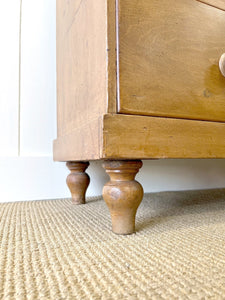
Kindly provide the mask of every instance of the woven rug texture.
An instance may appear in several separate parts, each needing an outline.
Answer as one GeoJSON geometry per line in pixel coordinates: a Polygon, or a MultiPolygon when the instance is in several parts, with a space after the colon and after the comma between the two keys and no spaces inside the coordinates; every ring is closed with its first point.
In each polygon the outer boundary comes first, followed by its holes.
{"type": "Polygon", "coordinates": [[[164,192],[145,195],[137,214],[136,227],[137,233],[129,236],[119,236],[111,233],[111,224],[108,209],[101,197],[89,198],[86,205],[76,206],[71,204],[70,199],[49,200],[7,203],[0,204],[0,299],[55,299],[196,299],[225,299],[225,189],[172,192],[164,192]]]}

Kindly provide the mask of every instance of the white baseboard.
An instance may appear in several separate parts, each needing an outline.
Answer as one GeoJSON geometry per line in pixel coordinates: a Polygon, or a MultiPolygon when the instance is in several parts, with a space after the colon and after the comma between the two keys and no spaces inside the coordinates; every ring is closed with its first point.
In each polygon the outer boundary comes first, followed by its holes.
{"type": "MultiPolygon", "coordinates": [[[[0,202],[4,202],[26,200],[31,200],[48,199],[70,197],[70,195],[65,181],[69,172],[64,163],[54,162],[51,156],[48,157],[0,157],[0,202]]],[[[144,165],[137,176],[137,180],[143,185],[145,192],[151,192],[175,190],[202,189],[225,187],[225,159],[217,160],[210,159],[210,160],[205,159],[203,160],[160,160],[144,161],[144,165]]],[[[87,170],[91,178],[91,183],[87,192],[87,196],[93,196],[100,195],[104,184],[109,179],[101,166],[101,162],[92,162],[90,166],[87,170]]]]}
{"type": "MultiPolygon", "coordinates": [[[[69,173],[69,171],[63,162],[53,162],[53,158],[49,156],[42,156],[38,157],[29,156],[25,157],[0,157],[0,202],[8,202],[32,200],[49,199],[70,197],[70,194],[66,184],[66,178],[69,173]]],[[[101,167],[101,163],[92,162],[90,167],[87,169],[91,177],[91,183],[87,192],[87,196],[100,195],[105,181],[107,180],[107,176],[101,167]]]]}
{"type": "Polygon", "coordinates": [[[57,163],[53,162],[52,157],[8,157],[4,158],[0,158],[0,167],[1,197],[0,202],[43,199],[64,197],[69,195],[65,182],[67,171],[64,164],[57,163]]]}

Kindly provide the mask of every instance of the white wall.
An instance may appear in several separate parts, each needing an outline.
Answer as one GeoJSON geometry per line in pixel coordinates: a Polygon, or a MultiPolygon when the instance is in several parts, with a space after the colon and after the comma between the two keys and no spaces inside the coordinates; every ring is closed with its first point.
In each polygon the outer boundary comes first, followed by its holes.
{"type": "MultiPolygon", "coordinates": [[[[65,179],[68,173],[64,163],[54,163],[52,159],[52,141],[56,136],[56,89],[55,56],[55,0],[9,0],[0,2],[0,34],[1,38],[0,57],[0,130],[1,145],[0,150],[0,202],[11,201],[68,197],[69,193],[65,183],[65,179]]],[[[158,160],[153,161],[146,161],[137,178],[143,185],[146,192],[168,190],[196,189],[207,188],[225,187],[225,160],[158,160]]],[[[87,171],[91,177],[91,183],[87,195],[97,195],[101,194],[102,187],[107,178],[101,166],[101,162],[93,162],[87,171]]]]}

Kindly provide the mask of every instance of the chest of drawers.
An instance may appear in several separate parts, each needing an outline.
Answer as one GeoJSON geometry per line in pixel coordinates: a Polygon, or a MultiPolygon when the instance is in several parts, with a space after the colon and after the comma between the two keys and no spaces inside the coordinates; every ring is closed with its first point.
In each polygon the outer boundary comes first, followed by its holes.
{"type": "Polygon", "coordinates": [[[85,192],[89,183],[89,178],[85,171],[90,160],[103,160],[103,166],[111,179],[104,187],[103,196],[110,210],[114,233],[127,234],[134,232],[135,215],[143,195],[143,188],[134,178],[142,164],[141,159],[180,158],[225,158],[225,76],[225,57],[221,55],[225,50],[225,1],[209,0],[204,1],[190,0],[94,0],[57,0],[57,119],[58,125],[57,138],[54,142],[54,161],[66,161],[71,173],[67,179],[74,203],[80,204],[85,202],[85,192]]]}

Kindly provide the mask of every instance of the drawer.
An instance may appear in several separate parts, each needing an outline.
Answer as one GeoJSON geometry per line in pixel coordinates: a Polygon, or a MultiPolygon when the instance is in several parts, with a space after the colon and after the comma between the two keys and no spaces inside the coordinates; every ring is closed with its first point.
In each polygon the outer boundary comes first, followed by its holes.
{"type": "Polygon", "coordinates": [[[118,0],[118,34],[119,44],[118,55],[119,91],[117,103],[119,113],[194,119],[217,121],[225,121],[225,78],[221,75],[218,65],[219,59],[225,51],[225,11],[195,0],[140,0],[136,1],[124,0],[118,0]]]}

